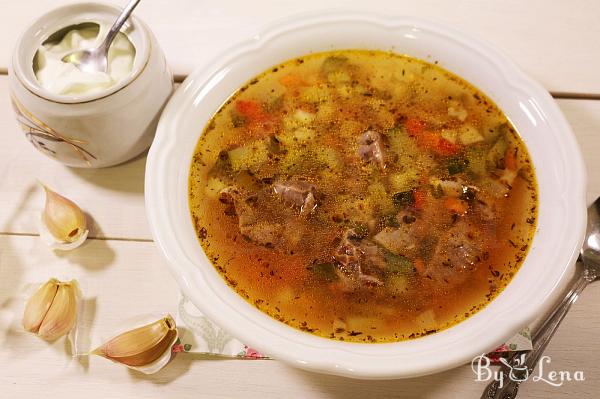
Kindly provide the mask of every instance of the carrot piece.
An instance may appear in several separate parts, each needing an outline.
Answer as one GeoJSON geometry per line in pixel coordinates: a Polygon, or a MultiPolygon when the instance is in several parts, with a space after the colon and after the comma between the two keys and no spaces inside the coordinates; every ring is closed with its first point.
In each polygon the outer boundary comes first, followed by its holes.
{"type": "Polygon", "coordinates": [[[266,116],[261,105],[259,102],[252,100],[239,100],[236,104],[236,110],[243,116],[247,118],[251,121],[265,120],[266,116]]]}
{"type": "Polygon", "coordinates": [[[296,88],[300,86],[305,86],[306,82],[298,75],[293,73],[291,73],[281,77],[278,82],[287,88],[296,88]]]}
{"type": "Polygon", "coordinates": [[[449,155],[453,155],[459,152],[460,148],[461,147],[457,144],[451,143],[451,142],[445,139],[440,137],[440,140],[435,150],[438,155],[449,156],[449,155]]]}
{"type": "Polygon", "coordinates": [[[425,273],[425,267],[426,267],[425,263],[422,259],[418,258],[414,260],[414,268],[416,269],[417,273],[421,275],[425,273]]]}
{"type": "Polygon", "coordinates": [[[514,149],[508,147],[505,153],[504,161],[505,169],[512,170],[514,170],[513,171],[517,169],[517,163],[514,149]]]}
{"type": "Polygon", "coordinates": [[[414,201],[414,205],[417,210],[421,210],[424,207],[426,199],[426,192],[422,190],[414,190],[413,193],[414,201]]]}
{"type": "Polygon", "coordinates": [[[427,131],[423,131],[417,138],[417,144],[422,147],[433,152],[434,154],[444,156],[454,155],[460,151],[460,146],[449,141],[443,138],[438,134],[427,131]]]}
{"type": "Polygon", "coordinates": [[[464,214],[466,213],[468,209],[467,204],[463,201],[457,198],[453,197],[448,197],[444,199],[443,203],[444,207],[451,211],[452,212],[459,214],[464,214]]]}
{"type": "Polygon", "coordinates": [[[409,136],[414,137],[419,135],[423,132],[425,127],[425,123],[424,122],[420,120],[415,118],[411,118],[411,119],[406,120],[405,125],[406,128],[409,135],[409,136]]]}

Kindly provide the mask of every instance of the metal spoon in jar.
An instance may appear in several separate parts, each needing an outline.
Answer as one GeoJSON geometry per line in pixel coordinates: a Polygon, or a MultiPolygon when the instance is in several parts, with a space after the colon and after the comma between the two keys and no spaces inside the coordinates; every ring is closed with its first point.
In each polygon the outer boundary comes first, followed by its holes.
{"type": "Polygon", "coordinates": [[[102,43],[98,47],[84,50],[77,50],[68,54],[62,58],[63,62],[74,64],[80,70],[88,72],[107,72],[108,68],[108,51],[114,39],[124,24],[140,1],[141,0],[130,0],[110,29],[102,43]]]}
{"type": "Polygon", "coordinates": [[[587,229],[585,239],[580,254],[582,269],[578,277],[572,284],[570,290],[561,303],[556,306],[550,315],[539,328],[533,336],[533,349],[528,352],[518,352],[508,359],[502,369],[504,382],[501,388],[498,379],[489,384],[483,392],[482,399],[511,399],[516,398],[520,384],[530,376],[541,358],[546,347],[570,308],[588,284],[600,278],[600,197],[588,208],[587,229]]]}

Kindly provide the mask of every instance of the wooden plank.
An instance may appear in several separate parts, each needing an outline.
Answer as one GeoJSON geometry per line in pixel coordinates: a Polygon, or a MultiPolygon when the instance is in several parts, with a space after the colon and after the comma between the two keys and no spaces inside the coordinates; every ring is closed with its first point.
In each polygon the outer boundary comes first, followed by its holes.
{"type": "MultiPolygon", "coordinates": [[[[292,368],[278,361],[256,361],[228,360],[181,354],[165,369],[153,376],[145,376],[100,358],[72,359],[66,354],[63,340],[48,344],[21,330],[20,323],[25,286],[55,276],[62,278],[76,278],[80,281],[86,302],[83,324],[92,345],[110,336],[110,328],[121,320],[148,312],[176,312],[178,290],[152,243],[91,240],[83,247],[64,256],[53,253],[36,237],[0,237],[0,384],[3,396],[9,398],[38,397],[42,391],[45,397],[86,398],[126,397],[153,398],[171,397],[184,398],[328,398],[333,397],[356,398],[449,398],[479,398],[484,382],[476,382],[470,366],[466,365],[440,374],[415,379],[394,381],[360,381],[309,373],[292,368]]],[[[600,388],[600,349],[595,340],[600,329],[600,317],[596,311],[596,305],[600,300],[600,284],[590,286],[577,303],[547,351],[553,361],[544,370],[584,371],[585,382],[568,382],[562,387],[552,387],[543,382],[527,383],[523,388],[523,398],[595,398],[600,388]]]]}
{"type": "MultiPolygon", "coordinates": [[[[151,236],[146,219],[143,199],[144,169],[146,160],[143,156],[126,164],[112,168],[92,170],[76,169],[65,167],[42,155],[32,148],[21,133],[13,117],[8,96],[0,96],[0,134],[3,144],[0,148],[0,227],[0,233],[36,234],[35,218],[43,205],[43,195],[35,180],[40,180],[77,202],[90,215],[93,222],[90,236],[150,240],[151,236]]],[[[588,203],[600,195],[600,180],[594,175],[600,168],[600,133],[600,101],[588,100],[557,100],[572,126],[581,147],[587,165],[589,178],[588,203]]],[[[7,92],[7,77],[0,75],[0,93],[7,92]]]]}
{"type": "MultiPolygon", "coordinates": [[[[375,0],[367,2],[357,2],[353,0],[266,0],[251,2],[244,0],[232,0],[213,2],[155,0],[147,3],[142,3],[136,11],[152,28],[176,74],[185,75],[201,64],[208,61],[234,43],[250,37],[277,19],[312,10],[347,9],[376,11],[386,15],[399,15],[408,14],[445,24],[488,42],[507,54],[550,91],[600,94],[600,80],[596,77],[600,67],[600,25],[596,22],[600,11],[600,2],[592,0],[573,0],[568,2],[536,0],[527,1],[513,0],[466,0],[448,3],[435,0],[412,1],[406,0],[375,0]]],[[[3,22],[0,26],[0,70],[7,69],[14,42],[22,30],[37,16],[50,9],[76,0],[33,0],[19,2],[0,0],[0,7],[3,11],[3,22]]],[[[109,0],[100,2],[114,3],[109,0]]]]}

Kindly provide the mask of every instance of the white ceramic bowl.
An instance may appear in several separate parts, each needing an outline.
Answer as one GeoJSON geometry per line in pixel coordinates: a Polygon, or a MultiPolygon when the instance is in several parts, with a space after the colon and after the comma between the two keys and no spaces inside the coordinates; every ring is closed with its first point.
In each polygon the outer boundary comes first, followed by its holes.
{"type": "Polygon", "coordinates": [[[585,228],[585,173],[582,158],[571,130],[554,101],[544,89],[530,79],[510,61],[486,45],[447,28],[411,18],[336,13],[292,18],[229,50],[221,57],[200,67],[185,81],[171,100],[161,118],[155,140],[149,153],[146,175],[146,206],[154,237],[184,292],[198,308],[217,324],[244,342],[274,357],[299,367],[319,372],[362,378],[397,378],[418,376],[443,370],[471,361],[474,356],[491,350],[547,310],[578,254],[585,228]],[[215,270],[197,242],[188,207],[188,172],[194,148],[205,124],[224,101],[250,78],[280,62],[312,52],[346,48],[384,49],[403,53],[429,61],[437,60],[441,66],[468,80],[492,98],[513,122],[527,145],[536,169],[539,186],[539,209],[538,228],[529,253],[521,268],[506,289],[491,303],[477,314],[449,329],[419,339],[389,344],[362,344],[333,341],[299,331],[279,322],[256,309],[231,290],[215,270]]]}

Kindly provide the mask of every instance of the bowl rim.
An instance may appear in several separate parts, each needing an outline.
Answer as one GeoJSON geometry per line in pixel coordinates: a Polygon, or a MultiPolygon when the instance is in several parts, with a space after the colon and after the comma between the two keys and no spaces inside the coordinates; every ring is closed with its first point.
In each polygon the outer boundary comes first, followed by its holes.
{"type": "MultiPolygon", "coordinates": [[[[172,150],[174,144],[168,140],[175,122],[169,117],[187,102],[190,96],[211,89],[205,85],[219,71],[241,55],[258,52],[274,37],[287,31],[335,21],[370,23],[386,28],[411,27],[434,32],[475,50],[482,55],[496,62],[507,84],[525,87],[548,115],[566,140],[570,171],[577,177],[568,182],[575,205],[571,205],[572,229],[575,233],[570,239],[569,252],[564,254],[565,263],[544,296],[512,313],[505,328],[505,340],[539,316],[541,309],[547,310],[551,303],[550,299],[564,283],[565,271],[576,261],[585,231],[585,214],[586,174],[582,156],[573,134],[564,116],[548,92],[524,73],[508,58],[490,46],[447,27],[418,18],[403,16],[384,16],[373,13],[332,11],[300,14],[281,20],[254,37],[228,49],[213,60],[191,73],[170,100],[159,123],[155,140],[149,152],[146,170],[145,192],[147,216],[154,239],[172,272],[187,297],[215,323],[257,349],[268,348],[269,355],[308,370],[357,378],[381,379],[414,377],[441,371],[471,361],[474,353],[484,353],[500,343],[476,334],[470,351],[449,353],[438,353],[427,360],[408,365],[398,361],[393,365],[387,362],[385,368],[371,362],[357,362],[356,359],[378,358],[373,354],[360,354],[352,361],[336,360],[332,362],[310,357],[301,351],[301,346],[293,349],[279,345],[291,341],[257,325],[242,329],[231,320],[231,314],[227,315],[212,308],[207,302],[222,301],[222,297],[208,299],[200,294],[198,283],[192,273],[181,266],[182,250],[170,237],[170,232],[165,229],[169,217],[161,203],[164,189],[163,180],[157,181],[166,150],[172,150]],[[262,333],[260,339],[256,334],[258,330],[262,333]]],[[[322,357],[333,358],[337,355],[348,354],[350,346],[386,346],[392,350],[404,342],[418,341],[427,337],[415,340],[386,344],[352,344],[320,338],[332,344],[328,346],[303,349],[324,351],[322,357]]],[[[233,309],[237,321],[256,322],[258,316],[247,316],[233,309]]],[[[283,324],[265,315],[272,323],[283,324]]],[[[284,327],[302,334],[291,327],[284,327]]],[[[394,358],[393,354],[386,357],[394,358]]]]}

